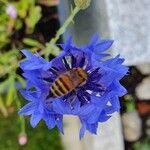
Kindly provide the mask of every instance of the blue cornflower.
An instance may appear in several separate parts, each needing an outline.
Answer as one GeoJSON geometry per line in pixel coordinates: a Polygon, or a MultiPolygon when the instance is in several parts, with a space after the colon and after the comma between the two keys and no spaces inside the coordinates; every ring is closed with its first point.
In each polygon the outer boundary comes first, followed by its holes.
{"type": "Polygon", "coordinates": [[[21,62],[20,66],[24,72],[23,75],[26,79],[27,83],[27,88],[22,95],[31,102],[25,106],[20,110],[20,114],[28,115],[32,115],[31,120],[31,125],[34,127],[39,121],[40,119],[44,119],[49,128],[53,128],[56,124],[63,133],[62,125],[62,121],[63,115],[74,115],[78,116],[81,122],[82,126],[80,132],[80,138],[83,137],[86,130],[96,135],[97,131],[98,123],[107,121],[111,116],[115,112],[120,110],[119,97],[123,96],[126,92],[126,90],[119,82],[124,76],[128,72],[128,68],[121,64],[125,61],[119,57],[119,55],[112,59],[107,59],[106,61],[106,56],[110,56],[105,51],[110,48],[113,42],[112,40],[99,40],[98,36],[94,35],[90,43],[86,46],[79,48],[74,45],[70,37],[65,44],[60,44],[63,50],[60,55],[49,62],[47,61],[38,54],[33,54],[26,50],[22,50],[22,53],[28,58],[22,62],[21,62]]]}
{"type": "Polygon", "coordinates": [[[20,91],[22,96],[30,102],[22,108],[18,113],[26,116],[27,115],[31,115],[30,122],[30,123],[33,128],[38,124],[41,119],[43,119],[50,130],[51,129],[55,127],[55,124],[63,134],[63,129],[62,120],[63,116],[54,112],[52,108],[52,107],[48,109],[45,107],[45,98],[44,94],[42,94],[38,91],[36,91],[32,89],[33,90],[22,90],[20,91]]]}

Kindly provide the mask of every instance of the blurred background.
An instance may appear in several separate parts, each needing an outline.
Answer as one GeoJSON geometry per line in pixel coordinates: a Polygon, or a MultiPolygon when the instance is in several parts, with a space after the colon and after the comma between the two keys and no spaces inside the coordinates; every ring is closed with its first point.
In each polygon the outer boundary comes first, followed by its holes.
{"type": "Polygon", "coordinates": [[[150,0],[92,0],[90,6],[85,10],[81,10],[76,16],[66,31],[57,42],[58,43],[65,41],[68,36],[72,35],[76,44],[79,45],[83,45],[88,42],[91,36],[96,32],[98,32],[102,39],[109,38],[115,41],[110,53],[114,56],[119,53],[123,57],[126,59],[125,64],[129,66],[130,70],[130,74],[124,78],[121,82],[128,89],[128,94],[120,99],[120,103],[122,107],[120,115],[116,113],[108,122],[99,125],[98,134],[97,136],[92,136],[87,133],[85,137],[82,141],[79,141],[78,135],[79,129],[79,124],[76,118],[66,117],[64,123],[65,135],[61,135],[56,129],[49,131],[42,121],[34,130],[29,124],[29,117],[18,116],[17,110],[26,102],[20,95],[18,90],[25,87],[25,82],[21,75],[22,72],[19,68],[19,63],[23,58],[19,50],[26,48],[33,52],[38,51],[42,56],[48,49],[50,60],[60,53],[60,50],[57,46],[52,48],[49,42],[55,35],[59,28],[70,14],[74,5],[73,0],[0,0],[0,150],[17,150],[21,149],[26,150],[107,150],[150,150],[150,37],[149,33],[150,29],[150,21],[149,17],[150,13],[150,0]]]}

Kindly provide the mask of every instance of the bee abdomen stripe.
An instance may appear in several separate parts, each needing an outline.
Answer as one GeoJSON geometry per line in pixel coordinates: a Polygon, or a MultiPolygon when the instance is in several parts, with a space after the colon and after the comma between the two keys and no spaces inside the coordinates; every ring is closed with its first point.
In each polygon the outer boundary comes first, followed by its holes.
{"type": "Polygon", "coordinates": [[[59,78],[62,83],[67,90],[70,91],[72,88],[72,82],[69,76],[67,75],[64,76],[59,78]]]}
{"type": "Polygon", "coordinates": [[[67,88],[65,86],[60,80],[61,79],[59,79],[55,81],[56,85],[58,86],[60,91],[65,94],[66,93],[68,92],[67,88]]]}
{"type": "Polygon", "coordinates": [[[55,83],[53,84],[51,90],[52,88],[53,95],[55,92],[55,95],[60,96],[64,95],[63,94],[59,89],[55,83]]]}
{"type": "Polygon", "coordinates": [[[54,89],[51,88],[50,90],[53,96],[59,96],[59,92],[58,94],[54,89]]]}

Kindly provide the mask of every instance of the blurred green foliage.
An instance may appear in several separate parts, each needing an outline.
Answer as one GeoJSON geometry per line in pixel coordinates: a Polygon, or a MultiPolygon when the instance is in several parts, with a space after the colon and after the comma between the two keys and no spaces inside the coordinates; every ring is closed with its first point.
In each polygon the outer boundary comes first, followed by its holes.
{"type": "MultiPolygon", "coordinates": [[[[20,98],[18,95],[18,89],[25,87],[25,82],[21,75],[21,71],[18,69],[20,61],[23,59],[20,50],[24,48],[24,47],[28,49],[33,52],[37,51],[42,54],[46,53],[45,50],[47,48],[46,43],[41,43],[33,38],[32,34],[34,31],[36,25],[42,16],[41,11],[41,7],[38,0],[0,0],[0,122],[0,150],[14,150],[21,149],[30,150],[34,149],[39,150],[37,149],[43,150],[47,149],[52,150],[57,149],[62,150],[61,146],[60,139],[58,132],[54,130],[50,133],[46,127],[41,123],[37,129],[33,130],[28,125],[27,130],[28,142],[26,146],[22,148],[19,147],[17,139],[19,133],[25,133],[25,122],[23,116],[18,116],[16,111],[13,112],[13,114],[9,115],[9,108],[12,107],[17,110],[21,107],[20,98]],[[17,17],[13,17],[6,12],[7,7],[9,4],[13,5],[16,9],[17,17]],[[1,113],[4,117],[4,119],[1,115],[1,113]]],[[[49,54],[57,54],[52,51],[49,50],[49,54]]],[[[58,55],[59,49],[55,46],[58,55]]]]}
{"type": "Polygon", "coordinates": [[[141,142],[136,142],[133,146],[133,150],[150,150],[150,137],[141,142]]]}
{"type": "Polygon", "coordinates": [[[136,110],[135,103],[135,101],[132,95],[127,94],[127,95],[124,96],[124,101],[125,99],[124,104],[126,110],[124,111],[128,112],[132,112],[136,110]]]}
{"type": "Polygon", "coordinates": [[[13,0],[0,0],[0,95],[2,102],[1,100],[0,110],[3,110],[2,112],[4,112],[4,108],[5,104],[7,107],[11,105],[13,101],[18,96],[15,96],[16,89],[16,83],[20,83],[21,88],[22,87],[26,86],[25,85],[23,78],[18,74],[16,72],[18,68],[20,60],[22,59],[22,57],[19,50],[25,47],[31,50],[31,51],[35,51],[40,48],[40,49],[44,48],[44,45],[35,40],[29,39],[25,37],[33,33],[36,23],[40,20],[41,16],[41,7],[37,5],[38,0],[21,0],[17,1],[13,0]],[[9,3],[15,6],[17,13],[17,17],[13,18],[6,13],[6,9],[9,3]],[[24,37],[18,41],[12,37],[15,33],[20,31],[21,29],[24,33],[24,37]],[[7,93],[7,96],[2,96],[7,93]]]}
{"type": "MultiPolygon", "coordinates": [[[[7,116],[7,111],[6,107],[12,106],[11,105],[14,100],[19,100],[16,94],[16,93],[19,87],[24,88],[25,84],[24,80],[21,75],[17,73],[18,71],[19,64],[22,59],[22,56],[20,52],[21,49],[26,48],[33,52],[38,50],[43,56],[47,48],[47,44],[49,48],[50,48],[49,44],[45,43],[41,43],[38,41],[28,37],[32,37],[32,33],[34,32],[35,26],[38,22],[42,16],[41,11],[41,7],[38,2],[40,1],[36,0],[18,0],[20,1],[12,0],[0,0],[0,100],[1,98],[0,107],[0,111],[4,114],[2,115],[7,116]],[[7,12],[6,14],[6,9],[9,4],[12,4],[16,9],[17,13],[17,17],[15,18],[11,17],[7,12]],[[21,38],[18,39],[13,36],[19,34],[23,34],[21,38]]],[[[59,53],[59,48],[55,45],[56,50],[49,50],[49,54],[53,54],[54,55],[59,53]]]]}
{"type": "Polygon", "coordinates": [[[26,125],[27,129],[28,141],[26,145],[24,146],[20,146],[18,143],[18,133],[20,129],[19,125],[18,116],[13,114],[11,114],[7,119],[1,116],[0,117],[0,150],[61,150],[63,149],[61,145],[62,145],[58,131],[56,129],[50,130],[45,126],[43,122],[40,122],[40,123],[35,129],[31,128],[30,124],[29,126],[29,121],[30,120],[26,121],[28,124],[26,125]]]}

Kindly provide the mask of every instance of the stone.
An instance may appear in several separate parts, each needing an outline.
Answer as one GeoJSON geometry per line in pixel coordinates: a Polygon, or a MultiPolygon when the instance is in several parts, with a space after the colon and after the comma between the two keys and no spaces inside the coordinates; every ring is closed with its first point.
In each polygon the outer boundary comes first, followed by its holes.
{"type": "Polygon", "coordinates": [[[143,64],[136,66],[139,71],[144,75],[146,75],[150,74],[150,63],[148,64],[143,64]]]}
{"type": "Polygon", "coordinates": [[[150,27],[150,21],[149,17],[150,11],[150,1],[148,0],[112,0],[106,0],[107,11],[108,17],[108,22],[110,30],[111,37],[115,40],[113,50],[112,52],[114,55],[121,54],[122,57],[125,58],[125,63],[128,65],[134,65],[141,64],[150,63],[150,33],[149,35],[150,27]]]}
{"type": "Polygon", "coordinates": [[[144,100],[150,100],[150,76],[149,76],[145,78],[144,78],[142,82],[137,86],[135,92],[136,90],[136,95],[139,99],[144,100]]]}
{"type": "Polygon", "coordinates": [[[123,128],[125,140],[129,142],[133,142],[138,140],[141,137],[142,133],[142,122],[137,112],[135,111],[131,112],[128,112],[123,114],[122,117],[123,128]]]}

